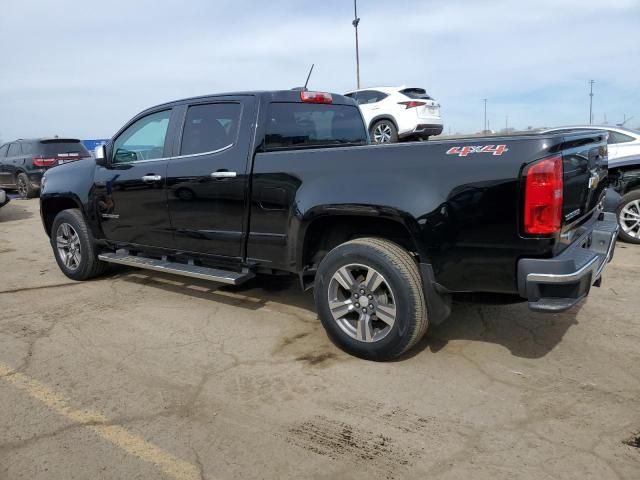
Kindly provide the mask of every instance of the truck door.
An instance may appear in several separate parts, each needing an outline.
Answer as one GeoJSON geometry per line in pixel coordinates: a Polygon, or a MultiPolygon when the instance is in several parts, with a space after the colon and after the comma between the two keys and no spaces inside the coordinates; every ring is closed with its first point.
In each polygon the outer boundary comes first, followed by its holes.
{"type": "Polygon", "coordinates": [[[252,95],[251,96],[219,97],[192,103],[184,107],[184,121],[181,134],[175,143],[173,156],[169,161],[167,173],[167,185],[169,212],[175,240],[175,249],[230,258],[238,260],[242,257],[245,240],[245,227],[248,212],[247,203],[247,192],[250,174],[248,170],[253,134],[256,100],[252,95]]]}
{"type": "Polygon", "coordinates": [[[173,236],[170,227],[165,186],[168,154],[171,148],[171,130],[172,108],[149,113],[136,119],[116,136],[109,149],[110,161],[107,167],[97,166],[94,180],[94,188],[99,220],[107,239],[129,244],[172,248],[173,236]]]}

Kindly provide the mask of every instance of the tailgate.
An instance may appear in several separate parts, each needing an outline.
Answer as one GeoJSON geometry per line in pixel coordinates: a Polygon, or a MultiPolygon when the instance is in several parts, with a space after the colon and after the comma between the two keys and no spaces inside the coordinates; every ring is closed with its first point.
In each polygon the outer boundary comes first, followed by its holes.
{"type": "Polygon", "coordinates": [[[563,231],[570,229],[582,219],[590,217],[602,198],[605,190],[608,164],[607,157],[607,134],[604,130],[566,135],[561,146],[563,159],[563,181],[564,185],[563,196],[564,201],[562,215],[563,231]]]}

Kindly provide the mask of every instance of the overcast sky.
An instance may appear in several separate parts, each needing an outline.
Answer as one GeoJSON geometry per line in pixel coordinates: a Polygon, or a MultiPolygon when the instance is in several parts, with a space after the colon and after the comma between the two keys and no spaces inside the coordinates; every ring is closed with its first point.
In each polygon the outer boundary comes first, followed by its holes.
{"type": "MultiPolygon", "coordinates": [[[[296,1],[192,0],[0,0],[0,135],[5,141],[20,137],[62,135],[83,138],[108,138],[133,115],[148,106],[188,96],[245,89],[286,89],[303,84],[310,63],[316,64],[309,87],[341,93],[355,88],[353,0],[296,1]]],[[[445,132],[474,132],[483,128],[482,98],[487,98],[492,129],[503,128],[508,114],[510,127],[550,126],[588,122],[588,80],[595,79],[594,113],[597,122],[621,123],[624,114],[635,117],[627,126],[640,127],[640,0],[397,0],[359,0],[362,86],[403,85],[423,87],[442,104],[445,132]]]]}

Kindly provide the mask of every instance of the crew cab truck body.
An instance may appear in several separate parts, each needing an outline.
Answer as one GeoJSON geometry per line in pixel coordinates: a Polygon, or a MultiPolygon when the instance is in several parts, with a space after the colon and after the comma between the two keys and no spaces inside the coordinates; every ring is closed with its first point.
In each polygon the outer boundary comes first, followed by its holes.
{"type": "Polygon", "coordinates": [[[45,174],[40,213],[60,268],[69,278],[84,280],[100,274],[109,262],[237,284],[259,273],[288,272],[299,276],[304,287],[313,286],[319,317],[333,341],[352,354],[371,359],[389,359],[401,355],[418,341],[430,323],[440,323],[449,313],[452,292],[499,292],[521,296],[536,311],[561,311],[579,302],[600,279],[602,270],[612,255],[617,233],[616,214],[604,211],[607,168],[606,133],[598,132],[463,139],[436,142],[371,146],[358,106],[346,97],[315,92],[280,91],[239,93],[193,98],[152,107],[133,118],[106,146],[96,149],[96,159],[59,166],[45,174]]]}

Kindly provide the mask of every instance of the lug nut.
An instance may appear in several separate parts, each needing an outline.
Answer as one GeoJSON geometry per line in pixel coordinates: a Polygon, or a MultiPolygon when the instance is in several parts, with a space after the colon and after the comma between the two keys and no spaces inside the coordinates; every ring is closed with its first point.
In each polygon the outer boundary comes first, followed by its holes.
{"type": "Polygon", "coordinates": [[[360,294],[364,295],[365,294],[365,290],[363,289],[361,289],[360,292],[360,294]]]}
{"type": "Polygon", "coordinates": [[[360,306],[360,304],[356,302],[355,305],[356,308],[359,308],[360,306]]]}
{"type": "Polygon", "coordinates": [[[374,297],[370,294],[367,296],[369,300],[372,300],[373,298],[374,297]]]}
{"type": "Polygon", "coordinates": [[[367,313],[367,309],[365,307],[364,309],[363,307],[362,312],[366,314],[367,313]]]}
{"type": "Polygon", "coordinates": [[[359,298],[359,295],[357,293],[355,293],[353,294],[354,298],[357,298],[355,299],[359,298]]]}

